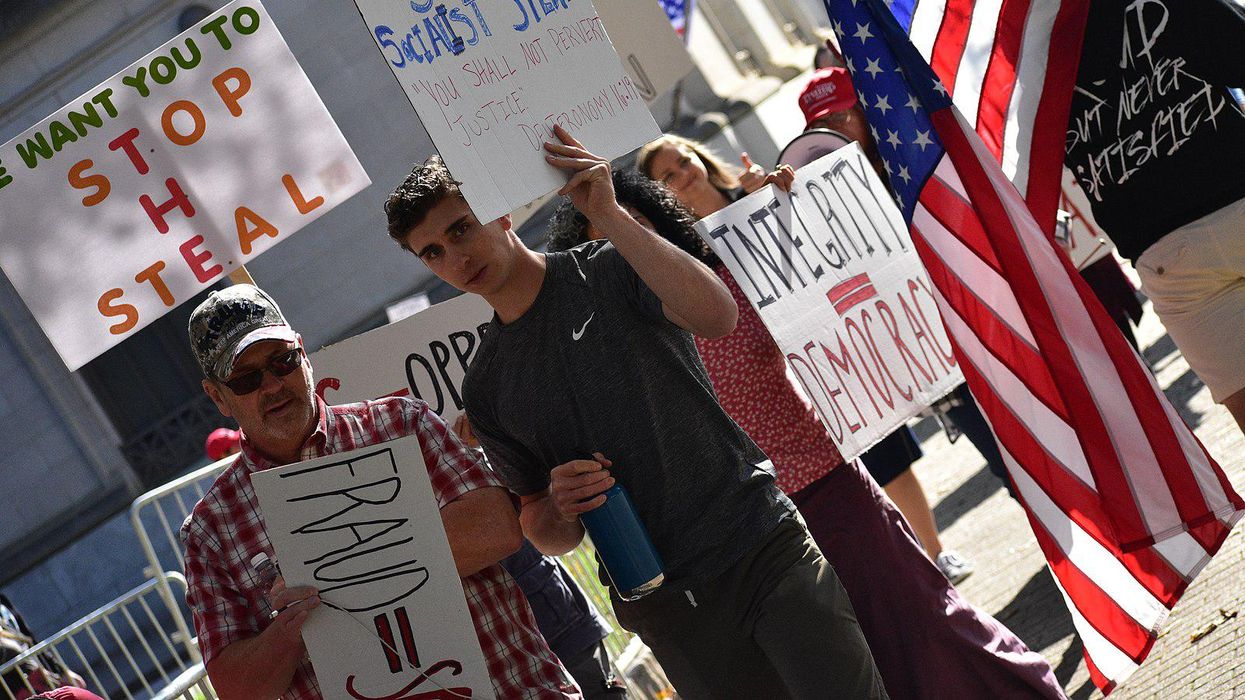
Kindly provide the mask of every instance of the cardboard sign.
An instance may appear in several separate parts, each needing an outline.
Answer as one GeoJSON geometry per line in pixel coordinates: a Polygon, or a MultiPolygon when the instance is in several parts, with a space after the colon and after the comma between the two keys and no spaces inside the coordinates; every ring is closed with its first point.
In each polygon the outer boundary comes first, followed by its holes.
{"type": "Polygon", "coordinates": [[[329,403],[338,404],[378,398],[391,395],[413,396],[424,400],[450,424],[463,410],[461,385],[469,363],[480,344],[482,330],[492,320],[493,310],[480,296],[465,294],[442,302],[400,321],[368,332],[327,347],[309,356],[317,380],[316,392],[329,403]]]}
{"type": "Polygon", "coordinates": [[[259,1],[237,0],[0,147],[0,264],[69,368],[79,367],[336,206],[370,183],[362,168],[259,1]]]}
{"type": "Polygon", "coordinates": [[[635,84],[623,69],[595,9],[589,0],[443,0],[355,0],[368,29],[454,177],[462,182],[462,192],[478,220],[490,222],[565,184],[568,176],[544,161],[543,143],[554,138],[553,127],[560,124],[593,153],[611,160],[657,137],[660,133],[635,84]]]}
{"type": "Polygon", "coordinates": [[[624,67],[641,96],[650,103],[672,90],[694,67],[683,40],[675,31],[665,10],[654,0],[608,0],[600,3],[597,8],[624,67]]]}
{"type": "Polygon", "coordinates": [[[416,435],[382,444],[259,472],[251,477],[286,585],[310,585],[318,588],[322,603],[306,620],[302,634],[324,697],[374,700],[402,697],[456,697],[435,692],[447,688],[463,697],[492,697],[491,684],[416,435]]]}
{"type": "Polygon", "coordinates": [[[1074,266],[1080,270],[1111,254],[1114,246],[1110,239],[1099,227],[1093,217],[1090,203],[1082,190],[1069,170],[1064,168],[1059,207],[1061,212],[1056,228],[1056,240],[1071,259],[1074,266]]]}
{"type": "Polygon", "coordinates": [[[897,206],[855,142],[798,170],[790,196],[771,186],[758,191],[696,224],[698,231],[727,266],[783,352],[797,384],[809,398],[845,458],[851,460],[963,381],[928,280],[897,206]]]}

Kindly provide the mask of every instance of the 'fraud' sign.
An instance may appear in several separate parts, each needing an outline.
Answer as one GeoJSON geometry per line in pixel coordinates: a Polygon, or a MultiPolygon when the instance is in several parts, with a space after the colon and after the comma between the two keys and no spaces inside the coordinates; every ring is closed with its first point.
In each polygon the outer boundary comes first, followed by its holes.
{"type": "Polygon", "coordinates": [[[70,370],[79,367],[315,219],[367,185],[368,178],[263,7],[256,0],[237,0],[0,147],[0,264],[70,370]]]}
{"type": "Polygon", "coordinates": [[[592,3],[587,0],[355,0],[369,31],[453,175],[463,183],[462,192],[478,220],[488,223],[566,184],[566,174],[544,162],[543,142],[555,139],[552,128],[559,124],[595,154],[611,160],[657,137],[660,133],[639,90],[624,70],[592,3]]]}
{"type": "Polygon", "coordinates": [[[789,368],[847,460],[853,458],[963,381],[924,270],[897,207],[856,144],[852,144],[800,168],[789,196],[769,186],[698,222],[697,229],[727,266],[787,358],[789,368]]]}
{"type": "Polygon", "coordinates": [[[398,440],[252,474],[252,481],[263,512],[267,530],[288,585],[310,585],[318,588],[322,603],[306,620],[302,633],[323,694],[330,699],[375,700],[410,697],[491,697],[492,688],[416,435],[398,440]],[[455,694],[439,694],[445,688],[455,694]]]}

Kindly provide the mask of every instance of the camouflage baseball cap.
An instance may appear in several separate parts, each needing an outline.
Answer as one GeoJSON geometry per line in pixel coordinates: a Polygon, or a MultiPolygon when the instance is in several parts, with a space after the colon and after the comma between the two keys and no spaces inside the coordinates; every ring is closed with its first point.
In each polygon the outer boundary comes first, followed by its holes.
{"type": "Polygon", "coordinates": [[[237,284],[214,292],[192,312],[189,322],[189,333],[192,349],[205,376],[213,379],[222,380],[228,377],[238,356],[252,344],[266,340],[293,342],[298,338],[275,302],[267,293],[250,284],[237,284]]]}

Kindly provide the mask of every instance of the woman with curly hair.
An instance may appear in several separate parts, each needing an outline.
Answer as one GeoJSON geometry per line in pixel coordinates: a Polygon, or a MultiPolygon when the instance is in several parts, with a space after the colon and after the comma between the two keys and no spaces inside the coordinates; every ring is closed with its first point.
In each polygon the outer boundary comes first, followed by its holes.
{"type": "MultiPolygon", "coordinates": [[[[801,510],[812,537],[843,583],[889,694],[897,698],[933,698],[1064,697],[1048,664],[1003,626],[965,601],[927,557],[907,522],[859,461],[846,464],[810,405],[788,378],[785,358],[743,293],[714,254],[691,228],[698,217],[668,188],[635,172],[614,172],[615,193],[619,203],[643,225],[711,267],[727,284],[740,307],[736,330],[720,340],[694,339],[723,408],[773,461],[779,484],[801,510]]],[[[568,201],[556,211],[549,232],[549,251],[561,251],[600,237],[568,201]]],[[[676,177],[670,180],[686,187],[688,183],[676,177]]]]}

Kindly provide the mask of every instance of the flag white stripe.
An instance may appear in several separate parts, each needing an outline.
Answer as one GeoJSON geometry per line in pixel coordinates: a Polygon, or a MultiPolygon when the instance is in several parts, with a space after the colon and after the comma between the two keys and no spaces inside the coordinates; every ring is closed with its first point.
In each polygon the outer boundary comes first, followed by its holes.
{"type": "Polygon", "coordinates": [[[1140,667],[1109,640],[1101,635],[1084,617],[1077,608],[1057,577],[1051,577],[1064,599],[1068,610],[1073,619],[1074,626],[1083,644],[1087,656],[1092,659],[1094,664],[1103,675],[1118,686],[1140,667]]]}
{"type": "Polygon", "coordinates": [[[1211,558],[1202,547],[1188,532],[1162,540],[1153,545],[1153,549],[1168,562],[1171,567],[1187,580],[1194,578],[1201,569],[1211,558]]]}
{"type": "MultiPolygon", "coordinates": [[[[1233,511],[1234,507],[1216,476],[1208,457],[1197,442],[1191,430],[1178,429],[1185,424],[1169,402],[1165,400],[1161,402],[1169,421],[1176,427],[1175,433],[1183,452],[1189,460],[1190,468],[1208,507],[1216,512],[1233,511]]],[[[1152,374],[1146,371],[1146,376],[1155,392],[1161,395],[1162,392],[1152,374]]]]}
{"type": "Polygon", "coordinates": [[[971,21],[964,52],[958,65],[954,85],[953,103],[964,113],[972,115],[975,121],[996,35],[1003,0],[977,0],[973,5],[971,21]]]}
{"type": "Polygon", "coordinates": [[[935,287],[932,291],[942,312],[944,323],[965,357],[987,382],[1008,408],[1054,461],[1062,465],[1069,474],[1093,490],[1097,490],[1079,440],[1069,425],[1034,396],[1027,386],[1010,369],[996,360],[981,343],[970,327],[946,301],[935,287]]]}
{"type": "MultiPolygon", "coordinates": [[[[1104,347],[1090,318],[1057,256],[1061,254],[1044,238],[1031,216],[1017,216],[1015,212],[1028,213],[1027,207],[1013,186],[986,166],[986,171],[995,192],[1002,201],[1050,308],[1059,310],[1053,317],[1105,424],[1109,440],[1116,452],[1136,504],[1149,532],[1157,538],[1174,535],[1181,527],[1181,519],[1155,454],[1136,413],[1132,410],[1120,376],[1104,347]],[[1109,405],[1102,404],[1104,400],[1114,402],[1109,405]]],[[[994,164],[991,157],[975,133],[968,133],[968,140],[982,166],[994,164]]],[[[962,126],[965,120],[957,114],[962,126]]]]}
{"type": "MultiPolygon", "coordinates": [[[[1067,608],[1073,619],[1074,625],[1088,655],[1102,674],[1118,685],[1137,670],[1138,666],[1112,642],[1103,636],[1081,613],[1057,577],[1052,575],[1052,579],[1063,597],[1067,608]]],[[[1017,480],[1016,485],[1022,496],[1028,504],[1030,494],[1037,495],[1041,491],[1035,482],[1017,480]]],[[[1024,475],[1024,471],[1006,449],[1000,447],[1002,455],[1011,473],[1024,475]]],[[[1092,576],[1096,583],[1101,583],[1099,572],[1095,572],[1092,576]]]]}
{"type": "Polygon", "coordinates": [[[1065,515],[1044,491],[1023,469],[1011,471],[1017,487],[1031,511],[1041,523],[1046,532],[1073,565],[1091,579],[1126,613],[1141,626],[1156,634],[1168,615],[1168,609],[1145,588],[1119,560],[1088,533],[1065,515]]]}
{"type": "Polygon", "coordinates": [[[1016,335],[1036,351],[1037,344],[1014,295],[1010,293],[1009,287],[999,274],[941,224],[922,204],[918,203],[913,214],[913,225],[919,229],[927,242],[953,274],[1005,324],[1014,331],[1016,335]]]}
{"type": "Polygon", "coordinates": [[[921,0],[917,3],[912,20],[910,37],[914,45],[925,59],[927,63],[931,62],[932,53],[946,7],[946,0],[921,0]]]}
{"type": "Polygon", "coordinates": [[[1027,194],[1027,186],[1030,174],[1029,166],[1032,146],[1032,137],[1041,95],[1045,82],[1050,46],[1050,35],[1062,3],[1056,0],[1038,0],[1030,4],[1016,72],[1016,82],[1007,113],[1003,136],[1004,152],[1001,166],[1004,172],[1022,194],[1027,194]]]}

